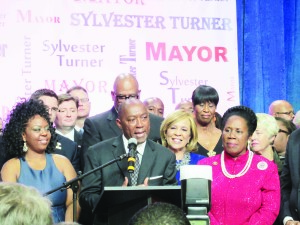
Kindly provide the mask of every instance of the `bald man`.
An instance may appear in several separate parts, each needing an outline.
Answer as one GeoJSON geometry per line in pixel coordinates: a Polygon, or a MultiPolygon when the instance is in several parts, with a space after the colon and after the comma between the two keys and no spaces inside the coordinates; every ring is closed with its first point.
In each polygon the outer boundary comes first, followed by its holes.
{"type": "Polygon", "coordinates": [[[164,115],[164,104],[160,98],[156,97],[151,97],[146,99],[145,98],[144,102],[143,102],[147,109],[149,113],[151,113],[160,117],[163,117],[164,115]]]}
{"type": "MultiPolygon", "coordinates": [[[[100,142],[122,134],[122,130],[117,125],[116,120],[118,116],[118,106],[124,102],[128,99],[139,99],[141,91],[137,80],[134,75],[128,74],[121,74],[116,77],[113,88],[111,92],[111,96],[114,103],[113,107],[109,110],[86,119],[84,125],[84,131],[82,141],[82,149],[81,154],[82,162],[84,162],[85,155],[89,147],[100,142]]],[[[150,121],[150,128],[149,139],[156,141],[160,140],[160,126],[163,118],[162,118],[152,114],[149,115],[150,121]]]]}
{"type": "Polygon", "coordinates": [[[287,120],[292,121],[295,116],[293,107],[288,101],[282,100],[276,100],[271,103],[269,107],[269,114],[275,117],[280,117],[287,120]]]}

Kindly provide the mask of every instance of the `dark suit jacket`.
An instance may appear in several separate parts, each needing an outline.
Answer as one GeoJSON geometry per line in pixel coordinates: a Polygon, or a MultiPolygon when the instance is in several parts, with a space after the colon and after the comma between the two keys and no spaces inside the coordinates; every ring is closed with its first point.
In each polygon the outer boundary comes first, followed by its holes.
{"type": "MultiPolygon", "coordinates": [[[[90,117],[85,120],[83,137],[81,155],[82,161],[83,161],[88,148],[89,147],[97,143],[117,136],[122,134],[122,130],[117,126],[116,121],[118,114],[113,106],[112,109],[103,113],[90,117]]],[[[150,117],[150,132],[148,138],[156,142],[156,141],[160,140],[160,126],[163,120],[163,118],[157,116],[150,113],[149,119],[150,117]]]]}
{"type": "Polygon", "coordinates": [[[80,171],[83,172],[83,163],[80,156],[81,155],[82,147],[82,142],[83,134],[78,131],[75,128],[74,130],[74,142],[78,143],[77,144],[78,154],[80,166],[80,171]]]}
{"type": "MultiPolygon", "coordinates": [[[[142,184],[147,177],[163,176],[161,178],[149,181],[149,186],[172,185],[177,185],[176,177],[176,163],[175,154],[168,149],[148,139],[145,148],[139,172],[138,180],[138,184],[142,184]]],[[[130,177],[127,169],[128,165],[127,158],[124,159],[95,172],[85,177],[82,182],[82,187],[79,198],[81,207],[86,209],[93,210],[96,206],[101,197],[104,186],[122,186],[122,185],[126,176],[128,178],[130,186],[130,177]]],[[[122,135],[106,140],[90,147],[86,158],[84,171],[85,173],[116,158],[125,153],[122,135]]],[[[101,220],[97,214],[95,220],[101,220]]]]}
{"type": "Polygon", "coordinates": [[[300,129],[296,129],[290,136],[288,141],[284,164],[280,179],[281,179],[281,185],[282,205],[280,215],[282,221],[284,217],[289,216],[293,217],[294,220],[300,220],[300,161],[300,129]]]}
{"type": "Polygon", "coordinates": [[[80,157],[79,152],[77,146],[77,144],[73,141],[59,134],[57,134],[57,142],[56,148],[54,153],[63,155],[69,159],[73,166],[77,173],[80,169],[80,157]]]}
{"type": "Polygon", "coordinates": [[[78,148],[81,148],[82,144],[82,140],[83,134],[78,131],[75,129],[74,130],[74,142],[76,142],[78,146],[78,148]]]}

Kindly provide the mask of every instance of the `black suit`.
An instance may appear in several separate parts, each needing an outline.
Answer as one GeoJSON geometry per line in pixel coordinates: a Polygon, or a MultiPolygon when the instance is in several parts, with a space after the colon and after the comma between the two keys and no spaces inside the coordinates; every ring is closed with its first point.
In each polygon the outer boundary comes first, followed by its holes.
{"type": "MultiPolygon", "coordinates": [[[[175,167],[176,163],[175,154],[168,149],[148,139],[145,148],[139,172],[138,180],[138,184],[142,184],[147,177],[163,176],[162,177],[148,182],[149,186],[170,185],[176,185],[177,183],[175,176],[177,171],[175,167]]],[[[128,177],[129,183],[130,186],[130,177],[127,170],[128,164],[126,158],[121,161],[119,161],[93,173],[90,175],[85,177],[82,182],[82,188],[79,199],[81,207],[86,209],[93,210],[100,199],[104,186],[122,186],[125,177],[128,177]]],[[[116,158],[125,153],[124,145],[122,135],[106,140],[90,147],[86,158],[85,159],[85,165],[84,172],[87,172],[116,158]]],[[[103,221],[103,217],[97,214],[95,220],[95,222],[103,221]]]]}
{"type": "Polygon", "coordinates": [[[80,169],[80,157],[79,152],[77,146],[77,144],[73,141],[59,134],[57,134],[57,142],[56,148],[54,153],[63,155],[69,159],[73,166],[77,173],[80,169]]]}
{"type": "Polygon", "coordinates": [[[281,175],[281,185],[282,205],[280,215],[281,221],[287,216],[293,217],[293,220],[300,221],[300,128],[291,133],[288,141],[286,153],[285,157],[285,161],[281,175]]]}
{"type": "Polygon", "coordinates": [[[78,146],[78,148],[81,148],[82,144],[82,142],[83,134],[78,131],[75,129],[74,130],[74,142],[76,142],[78,146]]]}
{"type": "MultiPolygon", "coordinates": [[[[112,109],[108,111],[96,115],[88,118],[86,118],[84,125],[84,129],[82,145],[81,158],[84,159],[86,153],[88,148],[89,147],[97,143],[117,136],[122,134],[122,130],[117,126],[116,121],[118,114],[113,106],[112,109]]],[[[160,140],[160,126],[163,120],[163,118],[157,116],[150,113],[149,119],[150,117],[150,132],[148,137],[152,140],[156,142],[156,141],[160,140]]]]}

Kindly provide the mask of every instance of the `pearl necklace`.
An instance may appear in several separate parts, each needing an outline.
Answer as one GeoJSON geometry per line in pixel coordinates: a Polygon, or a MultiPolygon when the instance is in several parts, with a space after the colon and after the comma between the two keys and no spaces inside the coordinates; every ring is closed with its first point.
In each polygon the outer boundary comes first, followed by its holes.
{"type": "Polygon", "coordinates": [[[234,175],[231,174],[227,172],[225,164],[224,155],[224,150],[221,154],[221,167],[223,174],[227,177],[231,179],[234,178],[243,176],[249,169],[251,165],[254,153],[251,151],[249,151],[249,154],[248,159],[245,166],[238,174],[234,175]]]}

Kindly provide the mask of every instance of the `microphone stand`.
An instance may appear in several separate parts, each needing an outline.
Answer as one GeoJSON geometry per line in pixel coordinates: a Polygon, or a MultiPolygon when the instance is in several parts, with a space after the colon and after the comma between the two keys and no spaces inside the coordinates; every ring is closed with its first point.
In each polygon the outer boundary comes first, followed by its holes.
{"type": "Polygon", "coordinates": [[[43,194],[43,196],[47,196],[59,190],[63,191],[69,188],[71,188],[73,192],[73,222],[76,222],[77,215],[77,193],[79,188],[79,184],[78,181],[80,181],[85,177],[91,174],[92,173],[118,161],[121,161],[123,158],[128,157],[128,154],[123,154],[112,160],[106,163],[87,172],[88,173],[81,174],[81,172],[79,172],[78,176],[68,181],[63,183],[63,185],[59,187],[49,191],[43,194]]]}

